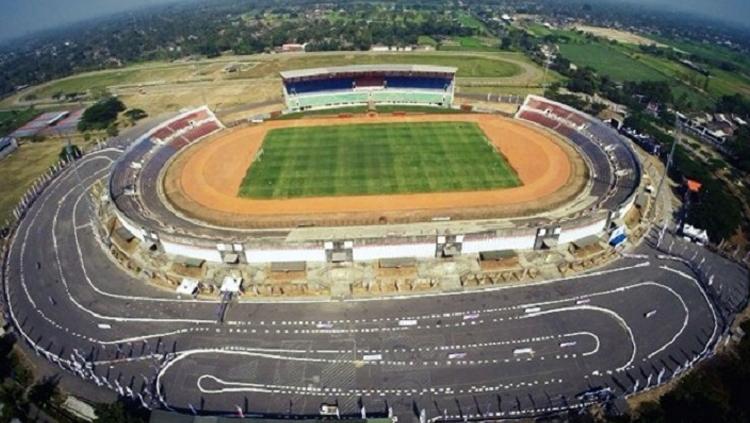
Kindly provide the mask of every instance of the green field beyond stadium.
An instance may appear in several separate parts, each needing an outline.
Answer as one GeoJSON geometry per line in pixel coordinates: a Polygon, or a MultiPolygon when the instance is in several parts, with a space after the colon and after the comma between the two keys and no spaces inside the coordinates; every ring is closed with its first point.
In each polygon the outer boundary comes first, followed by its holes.
{"type": "Polygon", "coordinates": [[[421,123],[402,123],[364,124],[283,128],[269,131],[256,158],[250,166],[239,191],[240,197],[284,199],[298,197],[410,193],[483,190],[520,186],[520,179],[502,156],[492,145],[477,124],[466,122],[425,122],[421,123]]]}

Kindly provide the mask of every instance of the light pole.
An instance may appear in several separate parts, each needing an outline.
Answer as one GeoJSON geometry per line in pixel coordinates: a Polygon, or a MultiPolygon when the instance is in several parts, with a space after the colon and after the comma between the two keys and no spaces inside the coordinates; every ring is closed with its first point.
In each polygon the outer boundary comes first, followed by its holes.
{"type": "MultiPolygon", "coordinates": [[[[675,136],[667,161],[664,174],[661,179],[656,193],[656,198],[660,200],[662,190],[666,180],[668,177],[669,170],[673,162],[674,155],[678,142],[679,144],[680,136],[681,124],[677,115],[675,115],[675,136]]],[[[667,214],[665,214],[663,221],[664,222],[657,241],[657,249],[659,248],[665,234],[669,222],[669,218],[667,214]]],[[[663,212],[667,213],[668,209],[663,212]]]]}

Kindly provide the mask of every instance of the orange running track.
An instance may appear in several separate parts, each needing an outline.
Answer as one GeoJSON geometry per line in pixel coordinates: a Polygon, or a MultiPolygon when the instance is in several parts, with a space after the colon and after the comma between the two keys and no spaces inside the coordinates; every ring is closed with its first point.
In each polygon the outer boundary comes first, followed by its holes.
{"type": "Polygon", "coordinates": [[[351,215],[369,221],[374,217],[388,216],[390,221],[399,216],[405,216],[426,218],[455,212],[465,216],[461,211],[470,209],[495,210],[498,217],[507,215],[510,209],[516,214],[558,204],[578,193],[585,183],[585,165],[575,151],[563,141],[549,133],[512,119],[491,115],[473,114],[427,115],[403,116],[369,116],[346,118],[318,118],[268,121],[262,124],[227,131],[189,147],[172,161],[164,174],[163,181],[166,195],[177,209],[199,219],[230,226],[244,226],[243,221],[270,219],[291,220],[334,215],[339,220],[351,215]],[[329,125],[345,125],[362,123],[429,122],[456,121],[476,122],[517,173],[523,183],[519,187],[482,191],[319,197],[309,197],[289,199],[255,199],[238,197],[239,188],[268,131],[275,128],[329,125]]]}

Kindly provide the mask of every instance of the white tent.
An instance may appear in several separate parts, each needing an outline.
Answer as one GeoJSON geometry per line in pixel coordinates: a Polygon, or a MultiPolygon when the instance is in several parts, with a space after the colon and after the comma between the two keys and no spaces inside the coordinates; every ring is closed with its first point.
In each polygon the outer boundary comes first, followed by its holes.
{"type": "Polygon", "coordinates": [[[220,290],[222,292],[230,292],[234,293],[239,292],[242,284],[243,279],[240,277],[226,276],[223,281],[220,290]]]}
{"type": "Polygon", "coordinates": [[[175,291],[179,294],[192,295],[196,292],[199,282],[196,280],[192,279],[184,278],[179,285],[175,291]]]}
{"type": "Polygon", "coordinates": [[[697,242],[705,243],[704,244],[709,242],[709,238],[706,230],[699,229],[688,224],[685,224],[683,228],[683,234],[689,237],[697,242]]]}

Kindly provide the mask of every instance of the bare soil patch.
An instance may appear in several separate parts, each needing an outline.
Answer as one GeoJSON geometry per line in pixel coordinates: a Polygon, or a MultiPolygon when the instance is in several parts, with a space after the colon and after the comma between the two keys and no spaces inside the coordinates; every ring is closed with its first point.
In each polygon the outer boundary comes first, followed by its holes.
{"type": "Polygon", "coordinates": [[[660,47],[666,47],[665,45],[640,35],[630,32],[609,28],[580,25],[575,27],[575,29],[592,34],[596,36],[615,41],[629,44],[642,45],[656,45],[660,47]]]}

